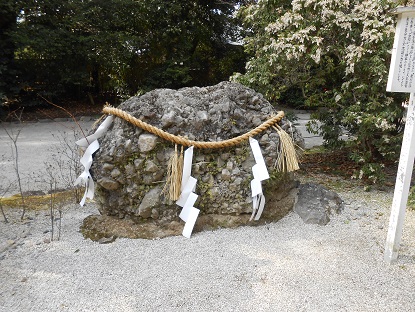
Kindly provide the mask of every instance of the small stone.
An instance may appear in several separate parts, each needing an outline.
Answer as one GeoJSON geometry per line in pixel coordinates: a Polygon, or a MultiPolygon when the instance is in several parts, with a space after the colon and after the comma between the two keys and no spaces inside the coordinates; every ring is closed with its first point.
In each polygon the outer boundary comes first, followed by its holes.
{"type": "Polygon", "coordinates": [[[230,180],[231,176],[231,174],[229,170],[227,169],[223,169],[221,173],[222,175],[222,179],[226,181],[230,180]]]}
{"type": "Polygon", "coordinates": [[[171,151],[170,153],[170,151],[166,149],[166,150],[161,151],[157,153],[156,158],[158,161],[162,163],[169,160],[172,153],[171,151]]]}
{"type": "Polygon", "coordinates": [[[112,157],[109,155],[102,155],[101,157],[101,161],[104,162],[109,162],[113,161],[113,157],[112,157]]]}
{"type": "Polygon", "coordinates": [[[96,182],[104,188],[108,190],[115,190],[119,188],[120,184],[118,182],[108,178],[104,178],[106,177],[100,179],[96,182]]]}
{"type": "Polygon", "coordinates": [[[326,189],[321,185],[310,183],[307,183],[300,185],[297,200],[294,206],[294,210],[303,220],[306,223],[322,225],[326,225],[330,220],[329,215],[336,213],[340,213],[343,209],[343,202],[339,196],[335,193],[326,189]]]}
{"type": "Polygon", "coordinates": [[[111,173],[111,177],[116,178],[120,176],[121,175],[121,171],[117,168],[116,168],[112,170],[111,173]]]}
{"type": "Polygon", "coordinates": [[[162,179],[164,174],[164,170],[159,170],[157,171],[152,174],[153,182],[158,182],[162,179]]]}
{"type": "Polygon", "coordinates": [[[235,177],[234,184],[238,186],[242,183],[242,178],[238,177],[236,179],[235,177]]]}
{"type": "Polygon", "coordinates": [[[207,111],[197,111],[196,114],[197,119],[200,120],[205,121],[209,119],[209,115],[207,111]]]}
{"type": "Polygon", "coordinates": [[[220,157],[218,157],[217,162],[217,166],[219,167],[223,167],[225,165],[225,161],[220,157]]]}
{"type": "Polygon", "coordinates": [[[28,235],[31,235],[27,232],[23,232],[20,234],[20,238],[27,238],[28,235]]]}
{"type": "MultiPolygon", "coordinates": [[[[125,148],[118,148],[116,151],[115,158],[119,160],[123,159],[125,157],[126,153],[126,152],[125,148]]],[[[121,144],[119,143],[114,143],[117,144],[121,144]]]]}
{"type": "Polygon", "coordinates": [[[262,122],[260,118],[256,117],[255,116],[252,120],[252,122],[255,127],[259,126],[262,122]]]}
{"type": "Polygon", "coordinates": [[[159,205],[160,201],[160,194],[161,190],[159,188],[155,188],[155,189],[150,190],[144,197],[139,206],[139,215],[144,218],[150,218],[152,213],[153,208],[157,207],[159,205]]]}
{"type": "Polygon", "coordinates": [[[177,114],[175,111],[171,110],[164,114],[161,118],[161,124],[163,129],[167,128],[174,124],[175,124],[175,122],[177,114]]]}
{"type": "Polygon", "coordinates": [[[114,137],[119,139],[123,136],[124,130],[121,128],[117,128],[113,133],[114,137]]]}
{"type": "Polygon", "coordinates": [[[235,175],[233,176],[239,175],[241,171],[240,170],[238,167],[234,168],[232,171],[232,175],[235,175]]]}
{"type": "Polygon", "coordinates": [[[124,147],[126,151],[130,151],[132,146],[132,142],[131,139],[129,139],[125,141],[124,147]]]}
{"type": "Polygon", "coordinates": [[[98,243],[101,244],[108,244],[114,242],[116,240],[117,236],[113,235],[115,236],[107,237],[103,237],[98,240],[98,243]]]}
{"type": "Polygon", "coordinates": [[[124,175],[120,175],[120,176],[116,178],[116,181],[120,183],[122,185],[126,184],[125,176],[124,175]]]}
{"type": "Polygon", "coordinates": [[[157,140],[158,137],[152,134],[144,133],[142,134],[141,134],[138,140],[138,141],[140,152],[148,152],[154,149],[157,143],[158,139],[157,140]]]}
{"type": "Polygon", "coordinates": [[[251,103],[254,104],[258,104],[259,101],[260,103],[260,98],[258,96],[254,96],[253,98],[252,96],[251,103]]]}
{"type": "Polygon", "coordinates": [[[102,167],[104,170],[111,170],[115,167],[114,166],[113,164],[105,163],[104,163],[102,167]]]}
{"type": "Polygon", "coordinates": [[[201,179],[203,181],[201,182],[208,183],[213,183],[214,179],[213,175],[209,173],[204,175],[203,175],[201,179]]]}
{"type": "Polygon", "coordinates": [[[238,155],[242,155],[244,153],[244,149],[242,148],[235,148],[235,154],[238,155]]]}
{"type": "Polygon", "coordinates": [[[6,242],[2,243],[0,243],[0,253],[2,253],[14,245],[15,245],[15,241],[13,240],[7,240],[6,242]]]}
{"type": "Polygon", "coordinates": [[[268,136],[270,141],[277,142],[279,142],[279,137],[277,133],[275,132],[271,132],[273,133],[269,134],[269,136],[268,136]]]}
{"type": "Polygon", "coordinates": [[[261,145],[268,144],[269,142],[269,138],[267,134],[264,134],[261,138],[259,142],[261,145]]]}
{"type": "Polygon", "coordinates": [[[134,166],[137,168],[141,166],[144,161],[144,159],[140,158],[136,159],[134,161],[134,166]]]}
{"type": "Polygon", "coordinates": [[[158,166],[152,161],[150,160],[146,162],[146,165],[144,171],[146,172],[153,173],[159,170],[158,166]]]}
{"type": "Polygon", "coordinates": [[[209,119],[208,112],[206,111],[198,111],[196,114],[196,118],[193,122],[193,127],[194,125],[195,129],[201,129],[206,125],[206,121],[209,119]]]}
{"type": "Polygon", "coordinates": [[[225,102],[225,103],[218,104],[216,107],[216,110],[222,112],[226,113],[229,112],[230,108],[230,104],[229,102],[225,102]]]}
{"type": "Polygon", "coordinates": [[[229,154],[231,153],[222,153],[220,156],[221,159],[225,161],[229,159],[231,155],[229,154]]]}
{"type": "Polygon", "coordinates": [[[252,172],[252,168],[256,163],[254,158],[252,157],[250,157],[246,159],[242,164],[242,168],[243,170],[248,172],[252,172]]]}
{"type": "Polygon", "coordinates": [[[108,152],[108,156],[112,157],[113,155],[114,157],[115,147],[116,146],[111,146],[108,152]]]}
{"type": "Polygon", "coordinates": [[[125,167],[125,171],[126,175],[130,176],[134,176],[132,175],[136,174],[136,170],[134,165],[130,164],[127,164],[125,167]]]}
{"type": "Polygon", "coordinates": [[[42,241],[46,244],[48,244],[52,241],[48,238],[46,238],[42,241]]]}
{"type": "Polygon", "coordinates": [[[218,187],[212,187],[212,190],[211,188],[210,193],[212,197],[216,197],[219,196],[220,192],[218,187]]]}
{"type": "Polygon", "coordinates": [[[152,209],[151,218],[154,219],[158,219],[159,217],[159,213],[157,209],[152,209]]]}

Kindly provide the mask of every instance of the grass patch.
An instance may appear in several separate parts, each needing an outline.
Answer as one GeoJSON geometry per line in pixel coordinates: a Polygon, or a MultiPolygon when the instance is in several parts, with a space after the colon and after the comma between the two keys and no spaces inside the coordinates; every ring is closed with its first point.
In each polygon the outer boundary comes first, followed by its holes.
{"type": "MultiPolygon", "coordinates": [[[[50,208],[51,194],[47,194],[43,195],[39,195],[25,196],[26,209],[31,210],[44,210],[50,208]]],[[[9,197],[0,198],[0,204],[5,208],[19,209],[22,208],[21,196],[18,194],[9,197]]],[[[74,201],[74,195],[72,190],[66,190],[68,191],[57,192],[53,194],[54,198],[54,204],[57,205],[62,204],[66,204],[74,201]]]]}

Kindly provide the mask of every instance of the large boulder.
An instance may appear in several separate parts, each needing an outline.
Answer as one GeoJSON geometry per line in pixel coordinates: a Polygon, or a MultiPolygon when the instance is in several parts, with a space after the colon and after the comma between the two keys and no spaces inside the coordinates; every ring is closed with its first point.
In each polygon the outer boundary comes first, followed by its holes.
{"type": "MultiPolygon", "coordinates": [[[[131,237],[162,237],[167,235],[180,234],[183,225],[178,217],[181,208],[161,194],[166,178],[168,161],[174,149],[174,144],[141,129],[120,118],[116,117],[112,126],[100,140],[100,149],[96,152],[91,170],[92,175],[96,181],[96,200],[102,217],[94,216],[86,219],[83,226],[83,231],[86,236],[93,238],[116,235],[131,237]],[[113,219],[117,226],[108,224],[113,219]]],[[[159,89],[129,99],[117,107],[139,119],[170,133],[198,141],[218,141],[236,137],[258,126],[278,111],[260,94],[239,84],[228,82],[223,82],[215,86],[185,88],[177,90],[159,89]]],[[[248,141],[234,147],[215,149],[194,149],[192,176],[197,179],[196,192],[199,196],[194,206],[201,210],[194,230],[210,229],[218,227],[236,226],[248,223],[252,210],[252,203],[250,183],[253,178],[252,167],[255,163],[248,141]]],[[[293,208],[297,189],[292,174],[286,174],[276,171],[275,165],[279,152],[279,135],[272,129],[268,129],[257,136],[271,178],[262,183],[266,200],[264,212],[260,220],[251,224],[277,220],[293,208]]],[[[283,119],[279,125],[294,138],[297,144],[304,145],[301,136],[287,120],[283,119]]]]}
{"type": "Polygon", "coordinates": [[[294,210],[301,218],[306,223],[311,224],[326,225],[330,220],[330,215],[339,214],[344,208],[344,203],[338,194],[318,184],[310,183],[300,184],[297,199],[294,206],[294,210]]]}

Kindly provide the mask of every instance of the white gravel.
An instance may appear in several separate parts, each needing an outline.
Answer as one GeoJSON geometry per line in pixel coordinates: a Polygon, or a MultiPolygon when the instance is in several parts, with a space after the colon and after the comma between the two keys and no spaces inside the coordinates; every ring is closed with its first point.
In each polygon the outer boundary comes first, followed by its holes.
{"type": "Polygon", "coordinates": [[[415,212],[407,212],[400,255],[396,263],[390,266],[382,258],[387,229],[392,192],[349,192],[340,194],[347,204],[343,213],[334,217],[327,226],[307,225],[293,212],[278,222],[263,226],[220,230],[195,234],[189,239],[180,236],[157,240],[139,240],[119,239],[109,244],[100,244],[84,239],[78,231],[82,219],[97,210],[92,203],[85,208],[70,207],[64,216],[61,240],[48,243],[50,226],[47,211],[28,213],[34,219],[25,223],[18,222],[18,213],[7,211],[12,223],[0,225],[0,311],[101,311],[339,311],[415,311],[415,212]]]}

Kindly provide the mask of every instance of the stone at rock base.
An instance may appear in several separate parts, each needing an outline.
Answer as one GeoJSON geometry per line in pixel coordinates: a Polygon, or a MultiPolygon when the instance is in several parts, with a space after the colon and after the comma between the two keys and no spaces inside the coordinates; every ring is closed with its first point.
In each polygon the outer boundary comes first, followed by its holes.
{"type": "Polygon", "coordinates": [[[107,244],[111,243],[115,241],[117,237],[114,235],[115,236],[107,237],[103,237],[98,240],[98,243],[101,244],[107,244]]]}
{"type": "Polygon", "coordinates": [[[311,224],[326,225],[330,220],[330,215],[337,214],[343,210],[344,206],[343,201],[338,194],[325,188],[321,185],[310,183],[300,184],[297,200],[294,206],[294,210],[302,219],[306,223],[311,224]]]}
{"type": "Polygon", "coordinates": [[[151,217],[153,208],[156,208],[160,202],[160,194],[161,190],[160,188],[157,188],[150,190],[144,197],[139,207],[139,215],[144,218],[149,218],[151,217]]]}

